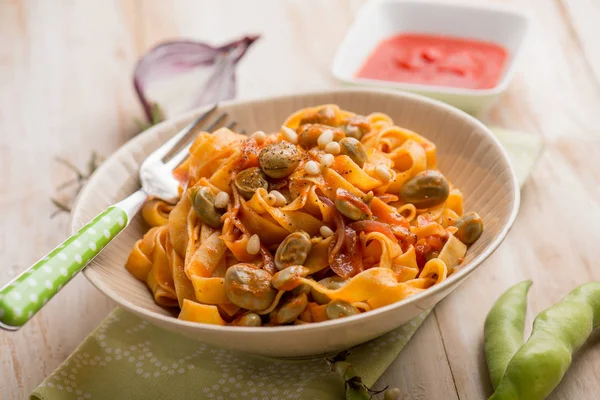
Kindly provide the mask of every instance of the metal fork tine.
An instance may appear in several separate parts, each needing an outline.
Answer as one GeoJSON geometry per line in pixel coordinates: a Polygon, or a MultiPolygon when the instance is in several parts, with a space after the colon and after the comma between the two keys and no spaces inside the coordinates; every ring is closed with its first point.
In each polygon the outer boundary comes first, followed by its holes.
{"type": "Polygon", "coordinates": [[[166,155],[174,148],[179,144],[181,140],[197,127],[200,124],[205,121],[212,112],[215,111],[218,105],[215,104],[213,107],[197,118],[185,127],[179,132],[151,154],[151,156],[149,157],[162,159],[166,155]]]}
{"type": "Polygon", "coordinates": [[[206,132],[211,132],[229,115],[226,113],[222,113],[216,120],[205,129],[206,132]]]}
{"type": "Polygon", "coordinates": [[[173,170],[174,169],[188,156],[189,156],[189,151],[194,142],[195,141],[193,141],[189,143],[182,149],[177,153],[167,162],[165,164],[167,167],[173,170]]]}
{"type": "Polygon", "coordinates": [[[233,130],[237,124],[237,122],[235,121],[233,121],[227,125],[227,127],[229,130],[233,130]]]}
{"type": "MultiPolygon", "coordinates": [[[[189,155],[189,151],[194,142],[193,140],[189,143],[182,149],[173,156],[170,160],[164,164],[170,169],[174,169],[189,155]]],[[[217,126],[218,126],[223,119],[227,117],[228,113],[223,113],[211,124],[204,130],[209,132],[217,126]]],[[[237,125],[237,121],[232,121],[227,127],[231,127],[237,125]]]]}

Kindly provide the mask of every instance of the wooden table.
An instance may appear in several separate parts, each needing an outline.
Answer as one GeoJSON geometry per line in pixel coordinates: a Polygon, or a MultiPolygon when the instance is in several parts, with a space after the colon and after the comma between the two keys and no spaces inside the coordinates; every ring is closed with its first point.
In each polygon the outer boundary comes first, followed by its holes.
{"type": "MultiPolygon", "coordinates": [[[[0,253],[3,257],[0,270],[1,285],[65,238],[68,222],[66,213],[50,219],[54,207],[49,200],[60,183],[73,177],[72,172],[54,160],[58,155],[83,168],[93,150],[106,157],[138,131],[133,119],[142,115],[131,84],[131,72],[137,58],[156,43],[167,38],[192,37],[218,44],[251,32],[263,35],[239,65],[238,98],[337,86],[329,71],[332,57],[363,1],[132,1],[23,1],[0,0],[0,207],[0,253]]],[[[535,281],[530,294],[530,316],[558,300],[579,283],[600,278],[600,266],[595,263],[600,253],[600,50],[600,3],[595,0],[518,1],[519,7],[529,9],[536,18],[532,34],[517,75],[510,88],[484,121],[542,134],[547,147],[523,192],[522,207],[514,228],[501,248],[465,283],[438,306],[378,384],[401,387],[409,399],[482,399],[491,393],[482,348],[482,326],[486,314],[496,297],[513,283],[528,277],[535,281]]],[[[0,390],[3,398],[24,398],[44,377],[51,373],[114,306],[79,275],[25,327],[16,333],[0,332],[0,390]]],[[[569,372],[550,399],[593,399],[600,393],[600,336],[597,332],[586,348],[577,355],[569,372]]]]}

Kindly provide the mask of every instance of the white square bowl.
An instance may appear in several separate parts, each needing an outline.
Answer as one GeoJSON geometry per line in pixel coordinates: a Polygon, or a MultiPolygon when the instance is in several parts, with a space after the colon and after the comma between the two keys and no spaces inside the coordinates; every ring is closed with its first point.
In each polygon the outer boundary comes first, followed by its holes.
{"type": "Polygon", "coordinates": [[[410,91],[441,100],[476,115],[489,108],[507,87],[514,74],[516,62],[522,49],[530,24],[529,17],[520,11],[503,7],[487,5],[473,5],[414,0],[374,0],[365,5],[344,39],[333,61],[332,70],[333,76],[344,83],[410,91]],[[371,53],[382,40],[401,33],[417,33],[453,36],[492,42],[503,46],[509,53],[499,82],[495,87],[488,89],[469,89],[358,78],[356,74],[371,53]]]}

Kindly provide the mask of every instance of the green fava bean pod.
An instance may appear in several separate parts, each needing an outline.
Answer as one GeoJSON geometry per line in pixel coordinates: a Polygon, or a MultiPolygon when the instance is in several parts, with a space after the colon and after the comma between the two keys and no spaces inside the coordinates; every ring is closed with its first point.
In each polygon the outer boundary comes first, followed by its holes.
{"type": "Polygon", "coordinates": [[[485,321],[484,330],[484,343],[486,359],[493,387],[496,388],[505,372],[507,366],[509,362],[524,342],[524,331],[527,301],[527,294],[532,282],[530,281],[523,281],[511,287],[499,297],[490,311],[485,321]]]}
{"type": "Polygon", "coordinates": [[[600,325],[600,282],[591,282],[582,285],[574,290],[561,301],[540,313],[534,321],[532,333],[526,343],[521,347],[510,361],[503,376],[490,400],[541,400],[547,397],[560,382],[571,363],[572,353],[582,346],[594,328],[600,325]]]}

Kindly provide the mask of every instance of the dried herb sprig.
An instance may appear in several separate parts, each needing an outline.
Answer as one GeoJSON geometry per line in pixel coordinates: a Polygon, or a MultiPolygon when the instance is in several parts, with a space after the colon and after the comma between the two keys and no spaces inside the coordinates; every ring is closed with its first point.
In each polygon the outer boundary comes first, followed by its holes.
{"type": "MultiPolygon", "coordinates": [[[[257,40],[259,36],[247,36],[219,47],[214,47],[204,43],[185,40],[181,40],[163,43],[156,46],[139,59],[134,71],[134,88],[143,108],[147,122],[137,120],[138,128],[143,131],[166,119],[166,109],[156,102],[147,98],[147,87],[150,83],[199,68],[208,68],[208,80],[198,83],[189,102],[187,109],[206,104],[212,104],[235,97],[235,67],[251,45],[257,40]]],[[[66,159],[57,157],[56,161],[64,165],[75,174],[74,178],[61,183],[57,188],[59,196],[66,190],[75,187],[74,194],[68,197],[67,202],[55,197],[50,199],[56,208],[51,217],[71,211],[70,203],[87,182],[89,178],[99,165],[99,156],[93,151],[87,167],[87,171],[82,171],[66,159]]]]}
{"type": "Polygon", "coordinates": [[[56,206],[56,210],[51,215],[51,219],[61,213],[67,213],[71,212],[71,203],[101,163],[103,161],[94,150],[91,155],[87,163],[85,172],[83,171],[68,160],[61,157],[56,157],[55,161],[63,165],[75,174],[75,177],[67,180],[58,185],[56,189],[59,194],[64,193],[66,190],[75,186],[74,193],[69,196],[67,202],[54,197],[49,200],[56,206]]]}
{"type": "MultiPolygon", "coordinates": [[[[51,219],[62,213],[71,213],[71,206],[70,204],[102,162],[104,160],[93,150],[87,163],[86,171],[83,171],[68,160],[61,157],[55,157],[55,161],[63,165],[75,174],[75,177],[67,180],[59,184],[56,188],[59,195],[75,185],[75,190],[68,196],[68,200],[64,201],[54,197],[50,199],[56,209],[51,215],[51,219]]],[[[159,104],[155,103],[152,106],[151,122],[146,122],[136,119],[136,122],[141,132],[163,121],[165,118],[163,111],[159,104]]]]}
{"type": "Polygon", "coordinates": [[[158,103],[152,103],[151,108],[151,114],[150,121],[148,122],[136,118],[135,122],[140,130],[140,133],[149,128],[165,120],[166,119],[165,114],[163,110],[158,103]]]}

